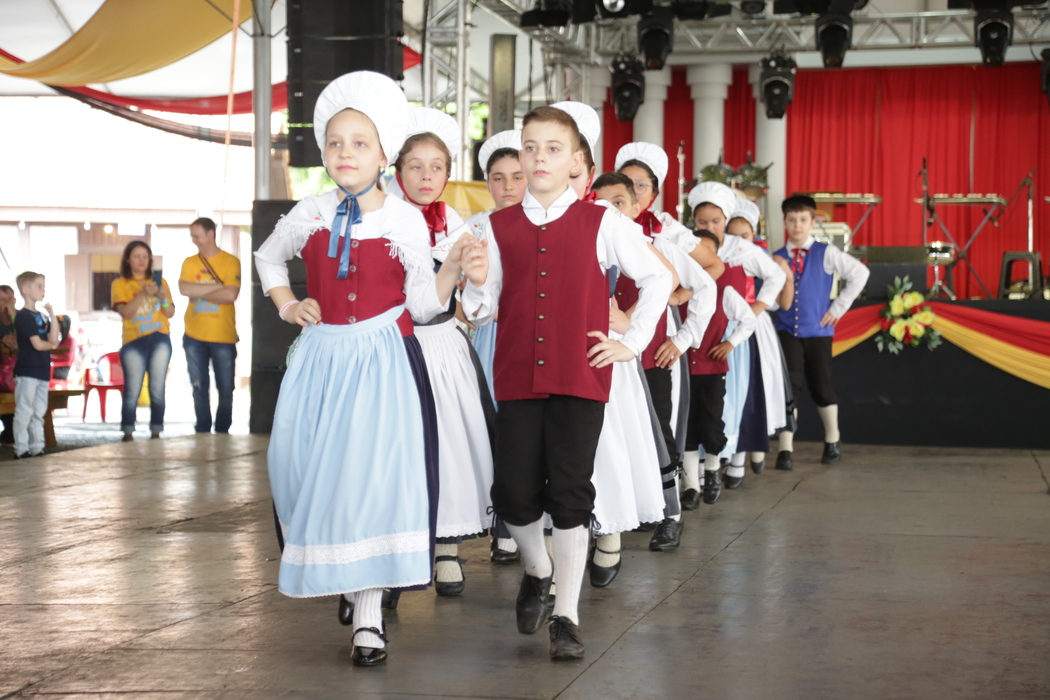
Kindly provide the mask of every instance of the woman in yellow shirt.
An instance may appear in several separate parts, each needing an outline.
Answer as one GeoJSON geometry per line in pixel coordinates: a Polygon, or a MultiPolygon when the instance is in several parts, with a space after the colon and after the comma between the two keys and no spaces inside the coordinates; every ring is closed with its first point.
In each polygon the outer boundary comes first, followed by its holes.
{"type": "Polygon", "coordinates": [[[154,280],[153,259],[151,248],[142,241],[133,241],[127,245],[123,253],[120,267],[121,277],[113,281],[111,290],[112,308],[123,317],[123,344],[119,354],[124,374],[123,401],[121,427],[124,434],[123,441],[132,441],[135,424],[137,404],[146,372],[148,371],[151,414],[150,422],[151,438],[159,438],[163,425],[165,406],[164,386],[172,349],[169,334],[169,319],[174,316],[175,310],[167,283],[161,279],[159,286],[154,280]]]}

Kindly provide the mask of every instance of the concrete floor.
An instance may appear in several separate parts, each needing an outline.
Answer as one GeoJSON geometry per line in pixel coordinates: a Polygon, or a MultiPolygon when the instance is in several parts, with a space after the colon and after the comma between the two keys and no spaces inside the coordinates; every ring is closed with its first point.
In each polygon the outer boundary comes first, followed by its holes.
{"type": "Polygon", "coordinates": [[[799,445],[794,472],[749,473],[742,488],[687,516],[682,547],[675,553],[649,553],[646,534],[627,534],[622,574],[608,590],[584,587],[580,610],[587,653],[585,661],[554,665],[547,657],[546,631],[527,637],[516,633],[512,607],[521,569],[489,565],[484,541],[465,544],[467,589],[460,598],[437,598],[432,591],[404,595],[397,613],[388,614],[391,657],[385,668],[363,669],[350,665],[350,631],[337,623],[335,599],[291,600],[275,592],[278,552],[272,529],[263,437],[195,436],[98,446],[0,466],[0,696],[180,698],[362,697],[587,698],[1050,698],[1050,452],[949,450],[847,446],[845,464],[822,468],[817,445],[799,445]]]}

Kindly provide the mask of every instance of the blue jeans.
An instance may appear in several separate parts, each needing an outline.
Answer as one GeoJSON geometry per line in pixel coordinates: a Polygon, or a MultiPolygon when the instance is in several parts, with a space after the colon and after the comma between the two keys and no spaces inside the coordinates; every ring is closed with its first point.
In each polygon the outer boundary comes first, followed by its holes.
{"type": "Polygon", "coordinates": [[[160,432],[163,428],[165,405],[165,382],[172,351],[170,339],[167,333],[154,332],[123,345],[120,351],[120,357],[124,375],[123,401],[121,427],[123,432],[130,433],[134,431],[137,405],[146,372],[149,372],[149,389],[151,416],[150,421],[150,432],[160,432]]]}
{"type": "Polygon", "coordinates": [[[215,382],[218,394],[218,405],[215,417],[215,433],[228,433],[232,422],[232,410],[235,379],[235,360],[237,355],[236,344],[200,341],[185,335],[183,341],[190,381],[192,386],[196,418],[195,430],[199,433],[211,432],[212,422],[210,401],[209,360],[215,376],[215,382]]]}

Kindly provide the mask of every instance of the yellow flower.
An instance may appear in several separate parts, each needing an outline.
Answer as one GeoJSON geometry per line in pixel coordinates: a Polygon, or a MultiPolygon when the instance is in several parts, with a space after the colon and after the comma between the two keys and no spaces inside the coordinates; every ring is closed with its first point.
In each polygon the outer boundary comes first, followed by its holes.
{"type": "Polygon", "coordinates": [[[901,294],[897,294],[890,301],[890,311],[893,316],[898,316],[902,314],[905,309],[903,297],[901,294]]]}
{"type": "Polygon", "coordinates": [[[907,327],[911,334],[913,338],[918,338],[922,336],[926,330],[924,326],[920,323],[913,319],[907,322],[907,327]]]}
{"type": "Polygon", "coordinates": [[[926,309],[911,318],[924,326],[930,326],[933,322],[935,318],[933,312],[928,309],[926,309]]]}
{"type": "Polygon", "coordinates": [[[899,341],[903,339],[907,325],[907,322],[903,320],[896,320],[889,330],[890,335],[895,339],[899,341]]]}
{"type": "Polygon", "coordinates": [[[924,295],[918,292],[909,292],[903,296],[904,309],[910,309],[917,305],[922,303],[925,299],[924,295]]]}

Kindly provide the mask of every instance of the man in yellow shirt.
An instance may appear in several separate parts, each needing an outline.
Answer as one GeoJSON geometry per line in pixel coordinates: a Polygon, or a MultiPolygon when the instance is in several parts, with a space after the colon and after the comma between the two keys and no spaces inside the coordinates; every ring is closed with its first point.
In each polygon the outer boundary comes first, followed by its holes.
{"type": "Polygon", "coordinates": [[[232,407],[237,338],[234,303],[239,295],[241,282],[240,262],[238,258],[221,250],[216,243],[216,225],[212,219],[201,216],[190,225],[191,238],[200,253],[184,260],[179,280],[179,292],[190,299],[185,316],[184,346],[193,393],[196,417],[196,433],[211,432],[212,424],[210,399],[209,362],[214,372],[219,399],[214,424],[216,433],[228,433],[232,422],[232,407]]]}

